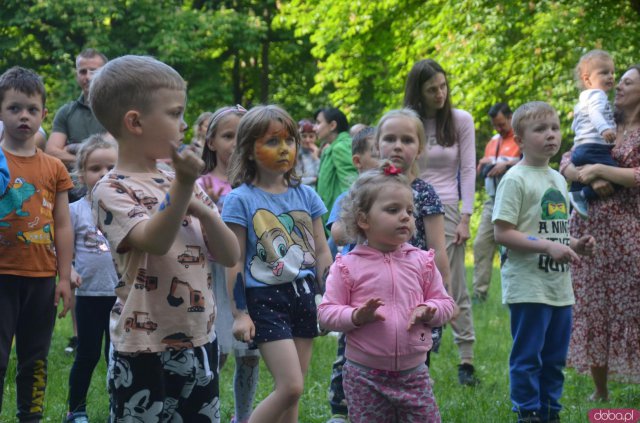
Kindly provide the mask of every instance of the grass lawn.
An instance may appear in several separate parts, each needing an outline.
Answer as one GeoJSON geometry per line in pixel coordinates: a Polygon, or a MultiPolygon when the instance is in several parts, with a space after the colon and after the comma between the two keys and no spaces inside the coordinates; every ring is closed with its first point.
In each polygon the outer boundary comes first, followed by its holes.
{"type": "MultiPolygon", "coordinates": [[[[476,388],[462,387],[457,383],[457,353],[450,330],[446,330],[440,353],[432,356],[432,376],[435,381],[434,390],[444,422],[510,422],[515,420],[510,408],[508,378],[508,357],[510,346],[509,320],[508,311],[500,303],[500,288],[495,270],[488,302],[473,307],[477,341],[475,349],[477,373],[482,383],[476,388]]],[[[640,385],[611,384],[612,401],[608,404],[591,403],[586,400],[592,391],[591,378],[579,374],[567,369],[563,403],[565,407],[562,416],[563,422],[588,422],[588,411],[593,408],[631,408],[640,409],[640,385]]],[[[326,393],[336,348],[336,337],[326,336],[315,341],[312,361],[300,409],[300,423],[318,423],[326,421],[330,416],[326,393]]],[[[49,356],[49,374],[45,405],[45,422],[61,422],[66,412],[66,400],[68,389],[68,377],[73,358],[63,352],[70,334],[70,318],[58,321],[49,356]]],[[[89,415],[92,422],[106,422],[108,417],[108,398],[105,387],[105,365],[102,361],[95,372],[89,396],[89,415]]],[[[11,357],[6,379],[3,408],[0,418],[1,423],[15,421],[15,351],[11,357]]],[[[232,373],[233,363],[229,362],[221,372],[221,422],[228,422],[233,411],[232,396],[232,373]]],[[[266,369],[262,364],[258,400],[271,392],[272,381],[266,369]]],[[[469,284],[471,284],[471,269],[469,268],[469,284]]]]}

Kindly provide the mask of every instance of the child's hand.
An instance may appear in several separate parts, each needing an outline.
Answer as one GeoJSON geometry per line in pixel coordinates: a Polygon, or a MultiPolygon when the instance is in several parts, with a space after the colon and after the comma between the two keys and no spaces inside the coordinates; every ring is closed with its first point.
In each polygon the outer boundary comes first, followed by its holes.
{"type": "Polygon", "coordinates": [[[552,259],[561,264],[571,262],[580,262],[580,258],[573,249],[567,245],[555,242],[551,242],[547,252],[552,259]]]}
{"type": "Polygon", "coordinates": [[[205,192],[214,203],[217,204],[224,190],[224,187],[220,187],[217,191],[213,189],[213,183],[210,178],[203,178],[203,187],[205,192]]]}
{"type": "Polygon", "coordinates": [[[609,143],[611,143],[615,142],[616,138],[616,134],[614,130],[612,129],[607,129],[601,133],[602,137],[609,143]]]}
{"type": "Polygon", "coordinates": [[[377,309],[385,304],[379,297],[374,299],[370,299],[362,306],[354,310],[352,314],[352,321],[355,326],[359,326],[376,321],[383,321],[385,320],[384,316],[380,314],[377,309]]]}
{"type": "Polygon", "coordinates": [[[187,214],[195,217],[202,221],[204,217],[211,215],[214,213],[212,209],[208,207],[200,200],[193,195],[189,203],[187,210],[187,214]]]}
{"type": "Polygon", "coordinates": [[[413,310],[410,317],[408,327],[407,325],[407,330],[410,330],[412,326],[419,322],[428,323],[432,319],[435,314],[437,310],[436,308],[431,306],[425,305],[420,305],[413,310]]]}
{"type": "Polygon", "coordinates": [[[593,237],[589,235],[586,235],[577,240],[575,247],[575,250],[578,254],[588,256],[592,256],[595,250],[596,242],[593,237]]]}
{"type": "Polygon", "coordinates": [[[71,306],[71,294],[70,281],[63,279],[59,279],[58,283],[56,286],[54,297],[54,305],[57,309],[57,307],[61,298],[63,302],[63,309],[58,315],[59,319],[65,317],[71,306]]]}
{"type": "Polygon", "coordinates": [[[71,289],[79,288],[82,284],[82,279],[73,266],[71,268],[71,275],[70,279],[71,289]]]}
{"type": "Polygon", "coordinates": [[[254,338],[255,334],[255,326],[251,318],[247,313],[241,312],[234,319],[232,330],[233,335],[235,339],[241,342],[250,342],[254,338]]]}
{"type": "Polygon", "coordinates": [[[173,149],[172,154],[172,162],[175,170],[176,180],[187,185],[192,185],[200,175],[202,170],[204,167],[204,163],[191,148],[185,148],[181,153],[177,149],[173,149]]]}

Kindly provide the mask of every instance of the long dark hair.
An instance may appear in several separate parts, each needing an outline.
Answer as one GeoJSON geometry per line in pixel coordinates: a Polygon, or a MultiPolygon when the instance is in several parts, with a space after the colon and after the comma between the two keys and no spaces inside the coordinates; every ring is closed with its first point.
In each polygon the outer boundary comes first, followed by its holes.
{"type": "MultiPolygon", "coordinates": [[[[291,117],[284,109],[275,105],[260,105],[254,107],[243,116],[238,127],[236,148],[231,157],[228,172],[229,183],[235,188],[243,183],[251,184],[257,176],[257,167],[255,161],[252,157],[256,141],[266,133],[272,121],[277,121],[281,123],[286,131],[295,138],[296,151],[300,149],[301,142],[297,123],[291,117]]],[[[292,167],[283,177],[289,186],[296,187],[301,183],[295,172],[296,162],[292,167]]]]}
{"type": "Polygon", "coordinates": [[[453,119],[449,85],[446,72],[443,69],[437,62],[431,59],[424,59],[414,64],[408,75],[405,87],[404,107],[410,108],[417,112],[422,119],[426,119],[424,108],[422,101],[422,88],[423,84],[437,74],[440,73],[445,77],[445,81],[447,88],[447,96],[443,108],[436,111],[436,135],[437,143],[442,146],[448,147],[453,145],[458,141],[455,129],[455,123],[453,119]]]}
{"type": "MultiPolygon", "coordinates": [[[[626,117],[627,118],[621,110],[614,110],[614,119],[616,123],[616,124],[620,125],[629,122],[625,122],[626,117]]],[[[625,70],[623,74],[633,69],[637,71],[639,75],[640,73],[640,63],[629,66],[629,68],[625,70]]]]}

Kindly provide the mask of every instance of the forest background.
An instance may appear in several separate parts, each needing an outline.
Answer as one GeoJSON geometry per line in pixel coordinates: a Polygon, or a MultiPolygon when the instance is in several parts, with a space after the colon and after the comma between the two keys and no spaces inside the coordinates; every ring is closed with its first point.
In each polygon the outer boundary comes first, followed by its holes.
{"type": "Polygon", "coordinates": [[[332,105],[344,111],[352,122],[375,123],[386,110],[401,107],[406,76],[414,62],[427,57],[437,60],[448,73],[453,104],[472,113],[476,123],[479,156],[492,132],[487,117],[488,108],[497,101],[508,101],[512,108],[531,100],[546,100],[559,110],[564,134],[563,150],[571,146],[570,125],[578,93],[572,72],[580,56],[595,47],[612,52],[618,78],[627,66],[640,61],[640,0],[585,0],[581,1],[393,0],[222,0],[2,0],[0,11],[0,72],[15,64],[32,68],[42,76],[47,87],[49,116],[43,126],[49,131],[56,109],[80,94],[74,80],[74,60],[77,53],[90,46],[112,58],[126,54],[150,54],[176,68],[189,83],[186,121],[191,125],[199,113],[229,104],[241,104],[247,107],[262,103],[280,103],[297,119],[311,117],[317,108],[332,105]]]}

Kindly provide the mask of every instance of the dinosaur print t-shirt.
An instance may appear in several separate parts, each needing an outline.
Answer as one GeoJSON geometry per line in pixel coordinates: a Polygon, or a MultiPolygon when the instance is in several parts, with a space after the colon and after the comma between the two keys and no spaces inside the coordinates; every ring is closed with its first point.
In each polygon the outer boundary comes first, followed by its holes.
{"type": "MultiPolygon", "coordinates": [[[[115,289],[117,300],[111,312],[110,327],[111,340],[117,352],[157,352],[198,347],[210,341],[215,315],[210,268],[206,259],[207,248],[199,220],[191,216],[185,216],[174,242],[169,251],[163,256],[154,255],[129,247],[125,239],[134,226],[149,219],[156,213],[162,213],[171,200],[168,194],[173,177],[170,173],[133,173],[111,170],[94,188],[92,196],[92,211],[98,227],[108,240],[120,279],[115,289]]],[[[194,184],[194,195],[217,213],[217,208],[198,186],[194,184]]]]}
{"type": "Polygon", "coordinates": [[[229,193],[225,200],[222,217],[225,222],[237,224],[247,229],[247,238],[245,264],[245,283],[247,288],[252,288],[289,283],[309,275],[315,275],[316,257],[312,221],[326,213],[326,208],[317,193],[311,188],[304,185],[288,188],[285,192],[278,194],[269,193],[251,185],[244,184],[229,193]]]}
{"type": "Polygon", "coordinates": [[[16,156],[4,150],[10,173],[10,182],[8,190],[0,199],[0,243],[2,254],[0,254],[0,274],[8,274],[29,277],[49,277],[57,275],[57,264],[54,245],[54,221],[53,216],[56,194],[73,188],[73,184],[65,167],[59,159],[47,155],[37,148],[34,155],[28,157],[16,156]]]}

